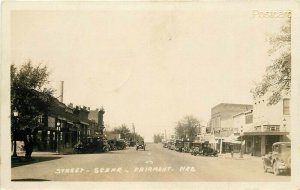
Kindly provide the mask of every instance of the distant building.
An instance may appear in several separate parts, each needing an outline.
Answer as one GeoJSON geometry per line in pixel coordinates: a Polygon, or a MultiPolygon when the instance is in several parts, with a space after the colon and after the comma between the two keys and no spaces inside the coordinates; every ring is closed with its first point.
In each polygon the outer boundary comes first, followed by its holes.
{"type": "Polygon", "coordinates": [[[104,126],[103,116],[105,112],[103,108],[99,109],[98,108],[95,110],[90,110],[89,113],[88,118],[90,121],[92,127],[91,128],[90,135],[93,136],[99,135],[103,135],[103,131],[105,127],[104,126]]]}
{"type": "MultiPolygon", "coordinates": [[[[253,127],[253,110],[248,110],[250,111],[242,112],[233,116],[233,135],[231,136],[236,137],[233,139],[239,139],[240,141],[244,141],[244,147],[243,149],[244,153],[251,153],[253,148],[252,140],[245,137],[241,138],[245,133],[251,131],[253,127]]],[[[237,145],[237,149],[240,151],[241,146],[239,145],[237,145]]]]}
{"type": "Polygon", "coordinates": [[[226,147],[224,141],[226,137],[228,137],[233,134],[234,127],[233,126],[233,116],[241,112],[244,112],[253,109],[253,105],[247,104],[236,104],[226,103],[222,103],[217,105],[211,109],[211,116],[209,129],[213,135],[215,139],[215,148],[221,152],[219,153],[223,153],[226,151],[226,147]]]}

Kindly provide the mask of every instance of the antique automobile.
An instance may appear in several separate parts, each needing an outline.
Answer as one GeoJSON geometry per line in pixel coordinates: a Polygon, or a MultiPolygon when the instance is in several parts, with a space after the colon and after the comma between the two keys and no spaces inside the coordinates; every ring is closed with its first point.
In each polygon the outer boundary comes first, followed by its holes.
{"type": "Polygon", "coordinates": [[[136,146],[136,150],[141,149],[143,149],[145,152],[145,146],[147,145],[143,142],[145,141],[137,141],[136,146]]]}
{"type": "Polygon", "coordinates": [[[108,143],[110,146],[110,150],[122,150],[126,148],[126,144],[124,140],[120,140],[112,139],[108,141],[108,143]]]}
{"type": "Polygon", "coordinates": [[[169,149],[171,150],[175,150],[175,141],[171,141],[171,144],[169,149]]]}
{"type": "Polygon", "coordinates": [[[73,149],[75,153],[92,153],[101,152],[105,152],[109,151],[109,146],[105,138],[97,137],[90,137],[84,142],[80,142],[75,145],[73,149]]]}
{"type": "Polygon", "coordinates": [[[218,151],[214,150],[211,146],[212,145],[208,143],[210,142],[207,142],[207,141],[203,143],[202,146],[203,152],[202,150],[202,155],[207,156],[218,156],[218,151]]]}
{"type": "Polygon", "coordinates": [[[170,149],[171,149],[172,144],[173,142],[171,140],[167,142],[167,148],[170,149]]]}
{"type": "Polygon", "coordinates": [[[163,146],[164,148],[168,148],[168,144],[165,140],[165,142],[163,142],[163,146]]]}
{"type": "Polygon", "coordinates": [[[281,175],[279,174],[286,172],[284,173],[290,172],[291,166],[291,143],[289,142],[277,142],[272,145],[272,152],[270,152],[262,158],[263,160],[263,167],[265,172],[268,172],[270,169],[276,175],[281,175]]]}
{"type": "Polygon", "coordinates": [[[189,153],[191,148],[192,142],[193,141],[184,141],[183,144],[184,142],[183,148],[183,152],[189,153]]]}
{"type": "Polygon", "coordinates": [[[181,152],[183,151],[183,140],[176,140],[175,143],[175,150],[181,152]]]}
{"type": "Polygon", "coordinates": [[[191,143],[191,154],[195,156],[197,155],[201,155],[203,150],[202,145],[202,143],[200,142],[195,142],[191,143]]]}
{"type": "Polygon", "coordinates": [[[169,142],[168,140],[168,149],[173,150],[175,149],[175,144],[174,140],[170,140],[169,142]]]}
{"type": "Polygon", "coordinates": [[[126,144],[124,140],[117,140],[116,142],[116,146],[117,150],[122,150],[126,148],[126,144]]]}
{"type": "Polygon", "coordinates": [[[110,146],[110,151],[112,151],[117,150],[116,141],[117,140],[110,139],[109,141],[108,139],[109,148],[110,146]]]}

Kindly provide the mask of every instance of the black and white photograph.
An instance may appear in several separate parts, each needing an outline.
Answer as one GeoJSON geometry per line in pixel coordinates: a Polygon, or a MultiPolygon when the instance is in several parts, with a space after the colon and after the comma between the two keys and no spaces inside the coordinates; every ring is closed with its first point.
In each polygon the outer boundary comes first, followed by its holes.
{"type": "Polygon", "coordinates": [[[16,2],[2,1],[1,116],[1,181],[4,189],[51,189],[88,188],[85,184],[104,189],[220,189],[245,189],[249,190],[272,189],[299,189],[299,152],[299,98],[299,55],[295,55],[296,39],[299,15],[295,7],[297,1],[285,4],[281,0],[268,4],[245,1],[224,2],[220,1],[178,1],[156,1],[34,2],[16,2]]]}

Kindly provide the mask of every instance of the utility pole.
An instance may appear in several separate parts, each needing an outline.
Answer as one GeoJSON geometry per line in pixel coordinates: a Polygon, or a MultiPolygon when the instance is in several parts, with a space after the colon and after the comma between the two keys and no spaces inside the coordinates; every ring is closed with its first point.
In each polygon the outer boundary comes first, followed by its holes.
{"type": "Polygon", "coordinates": [[[64,86],[64,81],[60,81],[60,101],[63,102],[64,86]]]}
{"type": "Polygon", "coordinates": [[[167,138],[166,129],[164,130],[165,134],[165,141],[167,138]]]}
{"type": "Polygon", "coordinates": [[[135,128],[134,123],[132,123],[132,128],[134,137],[134,141],[136,141],[135,128]]]}

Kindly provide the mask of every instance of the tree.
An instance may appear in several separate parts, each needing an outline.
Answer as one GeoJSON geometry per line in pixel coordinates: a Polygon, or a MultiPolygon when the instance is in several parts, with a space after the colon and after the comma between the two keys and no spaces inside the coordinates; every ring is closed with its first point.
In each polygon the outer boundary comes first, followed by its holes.
{"type": "Polygon", "coordinates": [[[128,134],[130,133],[130,129],[125,125],[127,124],[122,124],[121,126],[113,129],[113,133],[118,133],[120,134],[120,138],[123,139],[128,138],[128,134]]]}
{"type": "Polygon", "coordinates": [[[251,90],[254,99],[267,95],[268,97],[268,105],[273,105],[279,102],[283,95],[290,95],[291,77],[291,19],[287,20],[281,28],[280,33],[270,34],[267,37],[271,46],[268,52],[270,56],[275,56],[274,63],[266,68],[266,72],[261,82],[257,83],[254,89],[251,90]]]}
{"type": "Polygon", "coordinates": [[[198,131],[198,127],[200,127],[200,121],[195,117],[191,115],[187,115],[189,116],[185,116],[182,120],[178,121],[176,127],[175,126],[175,131],[177,138],[184,139],[188,139],[193,141],[194,140],[196,136],[198,131]]]}
{"type": "Polygon", "coordinates": [[[129,131],[131,130],[128,128],[126,124],[122,124],[121,126],[117,127],[112,130],[112,133],[116,133],[120,134],[120,138],[122,139],[131,140],[133,141],[134,139],[139,140],[143,140],[143,137],[141,135],[136,132],[134,133],[129,131]]]}
{"type": "Polygon", "coordinates": [[[155,144],[156,143],[161,143],[163,138],[164,137],[160,134],[154,134],[153,139],[155,144]]]}
{"type": "Polygon", "coordinates": [[[48,81],[49,74],[47,66],[42,66],[41,64],[37,66],[33,66],[30,60],[29,60],[18,69],[15,65],[11,65],[11,113],[16,110],[18,113],[18,129],[33,128],[37,125],[39,116],[47,112],[49,107],[53,101],[53,90],[49,88],[44,88],[48,81]]]}

